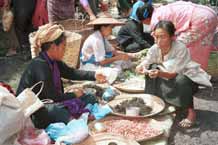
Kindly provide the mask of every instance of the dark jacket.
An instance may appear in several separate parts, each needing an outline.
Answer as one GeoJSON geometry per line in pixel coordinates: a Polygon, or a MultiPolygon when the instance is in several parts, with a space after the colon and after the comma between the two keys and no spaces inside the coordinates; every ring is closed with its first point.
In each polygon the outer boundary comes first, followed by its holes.
{"type": "MultiPolygon", "coordinates": [[[[44,81],[44,87],[42,91],[39,96],[40,99],[51,99],[55,101],[53,102],[61,102],[65,100],[71,99],[75,97],[75,93],[62,94],[60,97],[57,92],[54,85],[51,70],[48,64],[41,54],[40,55],[32,60],[24,72],[22,76],[17,90],[17,94],[21,93],[25,88],[29,88],[35,84],[40,81],[44,81]]],[[[63,122],[67,123],[68,122],[70,117],[70,113],[68,111],[64,106],[57,104],[49,104],[44,107],[40,109],[31,116],[33,122],[36,128],[45,128],[51,123],[59,122],[63,122]]],[[[61,77],[68,79],[75,80],[95,80],[95,73],[90,71],[82,71],[71,68],[70,68],[64,63],[60,61],[57,61],[60,72],[61,77]]],[[[33,90],[36,94],[39,91],[40,87],[40,85],[33,90]]],[[[63,88],[63,83],[62,85],[62,90],[63,88]]]]}
{"type": "MultiPolygon", "coordinates": [[[[52,73],[50,68],[48,64],[44,58],[41,55],[33,59],[24,72],[22,76],[17,90],[17,94],[21,93],[25,88],[29,88],[39,81],[43,81],[44,83],[44,88],[39,96],[40,99],[51,99],[57,102],[69,99],[75,96],[75,94],[67,95],[63,94],[63,96],[58,96],[53,83],[52,73]]],[[[95,72],[87,71],[83,71],[68,67],[64,62],[58,61],[58,65],[60,72],[61,77],[64,78],[72,80],[95,80],[95,72]]],[[[34,90],[36,94],[39,90],[39,87],[34,90]]],[[[62,88],[63,90],[63,85],[62,88]]]]}
{"type": "Polygon", "coordinates": [[[135,50],[130,50],[126,49],[128,46],[134,43],[136,44],[134,48],[134,46],[128,49],[140,49],[140,50],[151,47],[153,45],[154,41],[153,37],[149,34],[146,34],[147,35],[146,37],[144,32],[143,31],[143,24],[131,19],[130,20],[129,19],[125,25],[121,27],[120,31],[118,33],[117,41],[126,52],[134,51],[135,50]]]}

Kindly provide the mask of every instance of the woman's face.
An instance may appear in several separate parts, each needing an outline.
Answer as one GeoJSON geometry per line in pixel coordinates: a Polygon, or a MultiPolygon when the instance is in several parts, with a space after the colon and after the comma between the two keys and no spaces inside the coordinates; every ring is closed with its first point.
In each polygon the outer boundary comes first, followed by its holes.
{"type": "Polygon", "coordinates": [[[55,45],[55,59],[58,60],[62,60],[62,59],[64,55],[66,44],[66,39],[62,41],[59,45],[55,45]]]}
{"type": "Polygon", "coordinates": [[[157,28],[154,32],[154,36],[155,42],[158,46],[160,49],[168,49],[171,45],[172,40],[172,36],[170,36],[168,32],[165,30],[161,28],[157,28]]]}
{"type": "Polygon", "coordinates": [[[105,27],[104,25],[101,29],[103,36],[107,37],[108,36],[112,34],[113,25],[109,25],[105,27]]]}

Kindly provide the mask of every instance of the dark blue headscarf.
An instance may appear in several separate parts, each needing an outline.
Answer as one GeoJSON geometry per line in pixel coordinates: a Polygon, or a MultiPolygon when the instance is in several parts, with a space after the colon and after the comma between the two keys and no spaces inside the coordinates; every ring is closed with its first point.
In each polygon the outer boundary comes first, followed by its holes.
{"type": "MultiPolygon", "coordinates": [[[[132,10],[130,15],[130,19],[132,19],[138,22],[140,22],[140,20],[138,18],[136,13],[138,8],[143,6],[145,3],[144,1],[139,0],[133,5],[132,10]]],[[[148,16],[148,12],[146,9],[144,13],[144,18],[147,18],[148,16]]],[[[148,5],[152,5],[152,0],[148,0],[147,4],[148,2],[148,5]]]]}

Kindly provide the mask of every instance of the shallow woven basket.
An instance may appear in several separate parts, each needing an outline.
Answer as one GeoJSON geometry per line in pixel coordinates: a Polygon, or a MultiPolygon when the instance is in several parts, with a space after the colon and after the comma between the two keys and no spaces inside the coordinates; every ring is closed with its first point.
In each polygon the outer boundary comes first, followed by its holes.
{"type": "Polygon", "coordinates": [[[86,24],[90,21],[84,20],[68,19],[67,20],[59,21],[57,22],[63,26],[65,30],[78,33],[82,35],[87,37],[86,35],[89,35],[92,31],[93,33],[93,29],[92,27],[88,27],[86,24]]]}
{"type": "Polygon", "coordinates": [[[89,22],[86,20],[80,20],[72,19],[68,19],[66,20],[58,21],[59,24],[64,25],[62,26],[66,29],[65,30],[76,32],[74,31],[80,31],[81,29],[88,28],[86,24],[89,22]]]}
{"type": "Polygon", "coordinates": [[[212,51],[210,54],[209,60],[208,63],[208,67],[206,71],[209,72],[207,73],[214,77],[218,77],[218,51],[212,51]]]}

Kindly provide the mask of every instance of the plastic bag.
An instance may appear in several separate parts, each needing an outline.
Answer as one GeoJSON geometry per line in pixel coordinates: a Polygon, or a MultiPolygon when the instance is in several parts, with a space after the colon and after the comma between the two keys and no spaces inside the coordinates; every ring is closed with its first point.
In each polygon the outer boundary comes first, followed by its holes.
{"type": "Polygon", "coordinates": [[[105,91],[102,96],[103,100],[108,102],[109,101],[110,101],[116,96],[120,94],[115,90],[115,88],[111,86],[109,87],[105,90],[105,91]]]}
{"type": "Polygon", "coordinates": [[[99,104],[95,103],[94,105],[90,104],[89,104],[85,107],[90,110],[91,114],[94,115],[95,119],[97,119],[98,120],[103,118],[108,114],[112,112],[112,109],[108,106],[110,105],[105,104],[107,105],[101,106],[99,104]]]}
{"type": "Polygon", "coordinates": [[[105,68],[100,68],[96,70],[96,73],[102,74],[102,75],[106,76],[106,79],[109,84],[112,84],[117,78],[119,70],[115,68],[103,67],[105,68]]]}
{"type": "Polygon", "coordinates": [[[65,144],[69,144],[69,145],[81,142],[82,141],[88,136],[88,127],[87,123],[88,119],[88,114],[90,113],[84,113],[78,120],[74,119],[71,121],[66,125],[63,123],[58,123],[50,124],[46,129],[46,131],[50,137],[51,138],[56,141],[56,144],[58,145],[64,142],[65,144]]]}
{"type": "Polygon", "coordinates": [[[18,138],[18,142],[23,145],[50,145],[51,140],[50,139],[46,132],[43,130],[42,129],[40,130],[37,129],[32,127],[27,127],[23,129],[20,133],[18,138]]]}
{"type": "Polygon", "coordinates": [[[0,86],[0,122],[1,120],[0,127],[0,145],[8,145],[7,140],[14,140],[10,137],[12,137],[21,130],[24,124],[25,119],[24,114],[22,110],[19,102],[14,95],[9,92],[6,88],[0,86]]]}
{"type": "Polygon", "coordinates": [[[11,29],[14,16],[12,12],[9,8],[4,8],[3,12],[2,19],[3,30],[6,32],[7,32],[11,29]]]}

